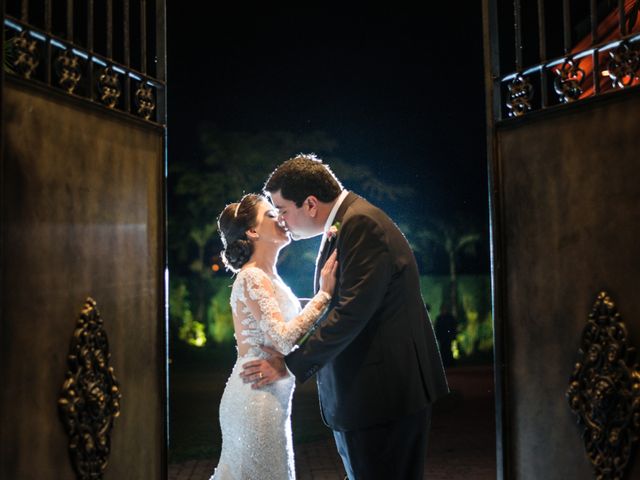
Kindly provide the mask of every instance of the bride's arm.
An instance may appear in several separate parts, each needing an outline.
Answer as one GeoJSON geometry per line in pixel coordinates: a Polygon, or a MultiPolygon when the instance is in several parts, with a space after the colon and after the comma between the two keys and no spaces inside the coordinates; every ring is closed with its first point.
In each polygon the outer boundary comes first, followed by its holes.
{"type": "Polygon", "coordinates": [[[275,297],[275,289],[269,277],[259,269],[246,270],[246,280],[244,284],[246,304],[260,327],[272,340],[277,350],[286,355],[290,352],[297,340],[303,336],[315,322],[326,310],[332,297],[322,290],[308,302],[297,317],[285,323],[280,309],[275,297]]]}

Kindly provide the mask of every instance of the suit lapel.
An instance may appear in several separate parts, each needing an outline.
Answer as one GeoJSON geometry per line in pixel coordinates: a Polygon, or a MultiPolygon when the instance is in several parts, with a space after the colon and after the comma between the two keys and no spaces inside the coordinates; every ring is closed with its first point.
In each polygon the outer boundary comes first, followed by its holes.
{"type": "MultiPolygon", "coordinates": [[[[337,243],[337,237],[339,233],[335,236],[326,240],[322,249],[318,254],[316,261],[314,279],[314,293],[318,293],[319,287],[320,271],[327,259],[334,250],[337,243]]],[[[343,201],[338,210],[334,219],[333,224],[339,222],[341,223],[348,208],[358,197],[357,195],[350,191],[343,201]]],[[[325,231],[322,235],[326,235],[325,231]]]]}

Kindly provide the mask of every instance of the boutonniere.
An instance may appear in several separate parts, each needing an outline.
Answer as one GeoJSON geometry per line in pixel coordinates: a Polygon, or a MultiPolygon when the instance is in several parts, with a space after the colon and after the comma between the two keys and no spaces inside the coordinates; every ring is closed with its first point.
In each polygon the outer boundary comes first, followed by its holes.
{"type": "Polygon", "coordinates": [[[326,232],[326,236],[327,240],[331,240],[336,237],[339,231],[340,227],[340,222],[338,221],[333,224],[326,232]]]}

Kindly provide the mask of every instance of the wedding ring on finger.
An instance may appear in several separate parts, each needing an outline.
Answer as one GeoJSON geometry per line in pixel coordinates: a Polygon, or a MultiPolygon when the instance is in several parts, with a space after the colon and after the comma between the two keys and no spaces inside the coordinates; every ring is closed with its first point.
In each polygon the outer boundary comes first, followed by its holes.
{"type": "Polygon", "coordinates": [[[261,372],[259,372],[259,379],[262,380],[263,378],[263,373],[261,372]]]}

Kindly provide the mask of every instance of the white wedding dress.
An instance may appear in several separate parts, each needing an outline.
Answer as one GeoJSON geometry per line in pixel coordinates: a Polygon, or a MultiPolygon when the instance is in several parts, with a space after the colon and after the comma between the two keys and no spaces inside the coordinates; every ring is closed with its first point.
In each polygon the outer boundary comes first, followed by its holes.
{"type": "Polygon", "coordinates": [[[260,345],[270,346],[286,355],[326,309],[332,297],[321,291],[301,310],[300,302],[280,278],[268,276],[263,270],[250,266],[238,273],[233,285],[230,299],[238,349],[238,357],[226,385],[221,401],[219,415],[222,434],[222,449],[218,466],[210,480],[280,480],[295,479],[295,473],[290,418],[295,379],[290,376],[259,389],[252,389],[250,383],[244,383],[240,375],[242,364],[254,359],[265,358],[269,356],[260,349],[260,345]]]}

